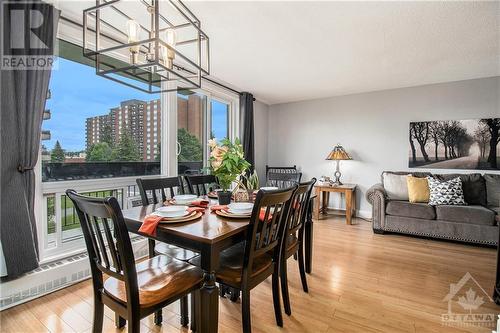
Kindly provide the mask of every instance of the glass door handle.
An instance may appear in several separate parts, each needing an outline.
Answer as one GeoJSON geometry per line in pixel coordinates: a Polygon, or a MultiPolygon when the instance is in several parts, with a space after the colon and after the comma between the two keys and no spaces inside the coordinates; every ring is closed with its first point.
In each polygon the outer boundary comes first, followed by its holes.
{"type": "Polygon", "coordinates": [[[179,156],[182,150],[182,148],[181,144],[177,141],[177,146],[176,155],[179,156]]]}

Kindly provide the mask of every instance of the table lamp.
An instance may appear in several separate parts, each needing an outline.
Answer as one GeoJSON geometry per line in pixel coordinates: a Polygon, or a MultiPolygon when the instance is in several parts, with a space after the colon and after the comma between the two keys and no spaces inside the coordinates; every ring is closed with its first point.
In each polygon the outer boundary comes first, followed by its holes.
{"type": "Polygon", "coordinates": [[[342,160],[350,160],[352,159],[349,155],[340,144],[337,144],[333,149],[326,159],[327,160],[335,160],[336,162],[336,170],[334,174],[335,176],[335,180],[332,184],[333,186],[337,186],[342,185],[341,180],[340,182],[341,173],[339,170],[339,162],[342,160]]]}

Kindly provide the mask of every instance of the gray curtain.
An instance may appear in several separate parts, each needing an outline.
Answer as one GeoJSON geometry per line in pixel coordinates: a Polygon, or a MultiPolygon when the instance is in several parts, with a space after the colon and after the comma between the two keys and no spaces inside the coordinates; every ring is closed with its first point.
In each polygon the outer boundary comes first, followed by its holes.
{"type": "MultiPolygon", "coordinates": [[[[35,188],[35,177],[33,169],[37,161],[39,150],[42,121],[51,71],[47,66],[45,69],[15,70],[1,70],[1,132],[0,136],[1,150],[0,237],[9,279],[15,278],[38,267],[38,249],[36,223],[34,210],[35,188]]],[[[47,18],[51,15],[56,24],[60,13],[51,6],[37,6],[37,4],[26,4],[27,7],[32,6],[38,11],[42,11],[43,17],[47,18]]],[[[45,23],[42,28],[36,32],[38,36],[53,37],[55,33],[55,25],[45,23]]],[[[7,20],[7,26],[11,26],[15,31],[22,31],[26,27],[7,16],[2,18],[7,20]]],[[[30,49],[30,55],[38,55],[37,51],[30,49]]],[[[30,16],[34,20],[39,20],[39,16],[30,16]]]]}
{"type": "Polygon", "coordinates": [[[254,132],[254,99],[252,94],[247,92],[240,93],[240,111],[241,139],[244,151],[244,157],[251,165],[250,171],[253,172],[255,165],[255,155],[254,132]]]}

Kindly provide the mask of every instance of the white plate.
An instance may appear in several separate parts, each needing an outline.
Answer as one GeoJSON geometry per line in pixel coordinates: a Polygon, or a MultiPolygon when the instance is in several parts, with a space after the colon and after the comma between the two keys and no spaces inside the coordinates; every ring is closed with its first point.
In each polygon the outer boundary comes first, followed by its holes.
{"type": "Polygon", "coordinates": [[[230,208],[229,207],[228,212],[229,212],[233,214],[240,215],[251,215],[252,211],[253,210],[234,210],[230,208]]]}
{"type": "Polygon", "coordinates": [[[180,217],[185,216],[190,213],[187,211],[188,207],[189,206],[179,206],[173,205],[171,206],[167,206],[158,208],[155,212],[158,215],[165,217],[180,217]]]}
{"type": "Polygon", "coordinates": [[[228,208],[233,211],[251,211],[253,208],[253,203],[245,202],[235,202],[228,205],[228,208]]]}
{"type": "Polygon", "coordinates": [[[268,191],[273,190],[277,190],[280,188],[276,187],[270,186],[268,187],[261,187],[260,190],[264,190],[268,191]]]}
{"type": "Polygon", "coordinates": [[[190,204],[198,198],[196,197],[198,196],[189,194],[190,195],[177,195],[172,198],[174,199],[176,204],[185,205],[186,205],[190,204]]]}

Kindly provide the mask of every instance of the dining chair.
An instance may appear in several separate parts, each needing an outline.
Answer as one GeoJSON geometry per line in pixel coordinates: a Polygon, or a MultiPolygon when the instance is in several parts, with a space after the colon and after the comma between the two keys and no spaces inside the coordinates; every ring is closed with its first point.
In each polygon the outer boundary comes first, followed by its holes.
{"type": "MultiPolygon", "coordinates": [[[[184,194],[184,187],[181,177],[164,177],[160,178],[153,178],[135,179],[138,186],[143,206],[165,202],[167,199],[171,199],[177,194],[184,194]]],[[[153,239],[148,239],[149,257],[151,258],[159,254],[165,255],[183,261],[187,261],[198,255],[198,253],[163,242],[156,243],[153,239]]],[[[187,326],[189,322],[188,307],[188,301],[187,296],[180,299],[181,326],[187,326]]],[[[162,322],[162,312],[160,311],[155,314],[155,321],[162,322]]]]}
{"type": "Polygon", "coordinates": [[[128,321],[128,332],[139,332],[141,319],[155,312],[189,294],[198,291],[202,283],[202,271],[197,267],[164,255],[159,255],[136,264],[128,231],[118,202],[115,197],[100,198],[83,196],[72,190],[67,190],[66,194],[72,201],[78,214],[84,237],[89,257],[94,296],[93,333],[102,332],[104,311],[104,304],[115,312],[116,324],[118,328],[123,328],[128,321]]]}
{"type": "Polygon", "coordinates": [[[188,187],[189,192],[198,196],[206,195],[215,188],[217,187],[217,178],[213,175],[185,175],[185,177],[188,187]]]}
{"type": "MultiPolygon", "coordinates": [[[[272,276],[272,290],[276,324],[282,328],[283,322],[281,311],[279,291],[279,267],[280,251],[283,242],[285,229],[290,208],[291,199],[298,185],[290,188],[267,191],[261,190],[257,194],[246,235],[246,240],[221,252],[219,257],[220,267],[216,273],[216,281],[241,291],[243,333],[251,333],[250,295],[250,291],[270,276],[272,276]]],[[[201,258],[197,257],[189,261],[195,265],[199,266],[201,258]]]]}
{"type": "Polygon", "coordinates": [[[266,177],[269,172],[280,173],[297,173],[297,170],[296,165],[290,166],[284,166],[286,167],[280,166],[272,166],[266,165],[266,177]]]}
{"type": "Polygon", "coordinates": [[[304,256],[304,235],[305,225],[309,208],[311,193],[317,178],[312,178],[310,181],[301,183],[294,194],[285,231],[285,239],[281,253],[280,268],[280,275],[282,294],[285,311],[286,315],[291,315],[291,307],[288,289],[287,268],[287,261],[290,257],[294,256],[298,257],[298,264],[301,281],[304,292],[308,293],[308,288],[306,276],[304,256]]]}

